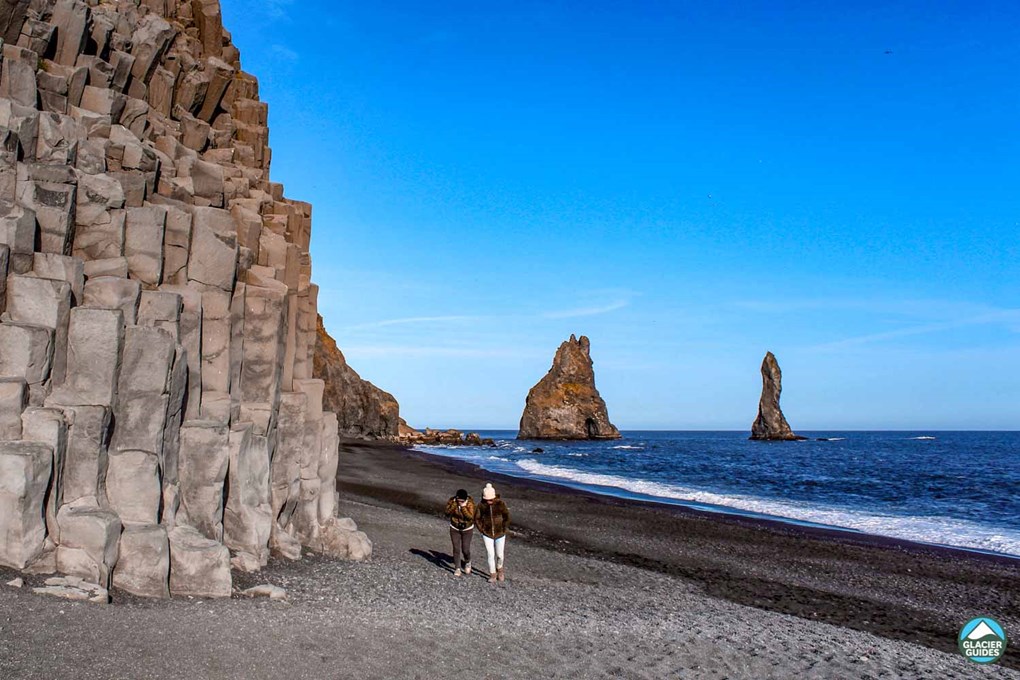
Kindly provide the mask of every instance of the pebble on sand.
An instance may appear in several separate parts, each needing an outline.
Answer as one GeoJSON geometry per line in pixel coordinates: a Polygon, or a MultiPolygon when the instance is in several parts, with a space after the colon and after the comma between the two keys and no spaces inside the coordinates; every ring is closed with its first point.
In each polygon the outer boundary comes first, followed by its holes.
{"type": "Polygon", "coordinates": [[[267,597],[271,600],[287,600],[287,594],[286,590],[278,586],[267,584],[263,584],[243,590],[242,594],[252,597],[267,597]]]}

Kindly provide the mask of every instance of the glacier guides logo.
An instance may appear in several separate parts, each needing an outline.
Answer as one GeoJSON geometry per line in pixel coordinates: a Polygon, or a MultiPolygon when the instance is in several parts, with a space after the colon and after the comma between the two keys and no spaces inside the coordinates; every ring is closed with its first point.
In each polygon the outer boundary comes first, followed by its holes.
{"type": "Polygon", "coordinates": [[[958,646],[960,653],[973,662],[984,664],[996,663],[1006,651],[1007,639],[1004,629],[996,620],[988,617],[977,617],[967,622],[960,631],[958,638],[958,646]]]}

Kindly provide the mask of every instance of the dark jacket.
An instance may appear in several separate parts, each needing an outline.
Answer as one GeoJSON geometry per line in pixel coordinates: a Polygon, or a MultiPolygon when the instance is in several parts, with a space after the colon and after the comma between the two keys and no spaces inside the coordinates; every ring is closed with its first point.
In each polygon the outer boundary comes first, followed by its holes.
{"type": "Polygon", "coordinates": [[[447,501],[445,514],[450,521],[451,526],[461,531],[468,529],[473,526],[475,511],[475,505],[473,499],[469,496],[465,505],[462,508],[457,502],[456,497],[452,497],[447,501]]]}
{"type": "Polygon", "coordinates": [[[490,505],[483,500],[476,507],[474,518],[475,525],[483,535],[495,539],[502,537],[506,534],[510,524],[510,512],[505,504],[497,494],[495,502],[490,505]]]}

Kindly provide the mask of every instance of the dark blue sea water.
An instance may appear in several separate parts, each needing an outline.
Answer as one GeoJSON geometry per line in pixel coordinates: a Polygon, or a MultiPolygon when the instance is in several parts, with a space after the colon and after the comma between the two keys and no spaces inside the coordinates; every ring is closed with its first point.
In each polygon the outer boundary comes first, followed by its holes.
{"type": "Polygon", "coordinates": [[[622,440],[607,442],[536,442],[515,440],[516,431],[482,432],[497,440],[498,447],[419,447],[422,451],[463,459],[495,472],[543,480],[616,496],[668,502],[717,511],[781,518],[795,522],[840,527],[874,534],[1020,556],[1020,432],[843,432],[803,433],[810,441],[765,443],[748,441],[746,432],[626,432],[622,440]]]}

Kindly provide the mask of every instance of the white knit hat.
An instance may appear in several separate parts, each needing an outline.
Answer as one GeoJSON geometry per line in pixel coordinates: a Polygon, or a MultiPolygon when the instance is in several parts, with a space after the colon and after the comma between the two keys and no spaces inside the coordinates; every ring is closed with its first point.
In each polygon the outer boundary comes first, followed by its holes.
{"type": "Polygon", "coordinates": [[[482,498],[485,500],[490,500],[495,499],[496,493],[491,483],[487,483],[482,493],[482,498]]]}

